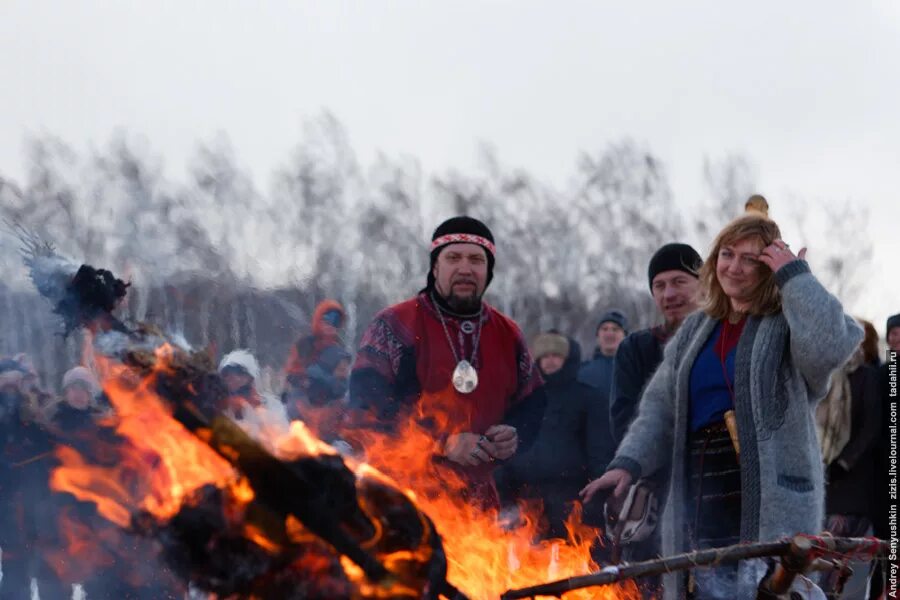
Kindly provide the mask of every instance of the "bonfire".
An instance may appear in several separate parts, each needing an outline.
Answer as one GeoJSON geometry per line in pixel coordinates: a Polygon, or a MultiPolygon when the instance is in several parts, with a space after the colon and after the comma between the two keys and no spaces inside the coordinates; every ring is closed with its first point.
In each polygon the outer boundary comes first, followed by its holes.
{"type": "MultiPolygon", "coordinates": [[[[465,483],[450,469],[431,459],[438,449],[429,429],[420,426],[424,414],[414,414],[391,436],[363,428],[346,433],[359,454],[344,458],[300,422],[262,430],[256,439],[216,409],[226,391],[207,352],[194,350],[150,326],[128,326],[111,314],[129,286],[107,271],[58,258],[51,246],[32,240],[26,247],[26,260],[38,289],[51,300],[69,332],[78,326],[87,330],[103,387],[115,411],[107,425],[121,442],[115,449],[117,460],[98,464],[73,448],[62,445],[55,450],[61,465],[52,473],[51,488],[95,505],[99,514],[125,532],[155,540],[163,560],[183,582],[220,598],[498,598],[505,590],[592,571],[591,549],[598,532],[579,524],[578,511],[573,511],[568,540],[539,541],[539,524],[532,507],[524,507],[515,529],[500,521],[497,512],[465,503],[465,483]]],[[[574,591],[570,598],[639,598],[634,582],[574,591]]],[[[441,415],[442,395],[424,398],[420,406],[432,422],[441,415]]]]}

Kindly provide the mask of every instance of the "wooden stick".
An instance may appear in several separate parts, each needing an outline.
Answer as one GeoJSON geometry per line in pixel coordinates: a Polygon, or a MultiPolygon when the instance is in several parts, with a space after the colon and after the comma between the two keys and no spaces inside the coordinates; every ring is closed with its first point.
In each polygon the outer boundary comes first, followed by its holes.
{"type": "MultiPolygon", "coordinates": [[[[699,567],[706,567],[748,559],[776,556],[783,557],[790,553],[793,541],[801,538],[810,542],[816,539],[805,536],[797,536],[789,540],[735,545],[726,547],[703,550],[637,563],[608,566],[595,573],[514,590],[509,590],[501,596],[502,600],[531,598],[542,595],[560,597],[565,593],[573,590],[616,583],[624,580],[656,575],[699,567]]],[[[880,555],[888,553],[888,542],[869,538],[829,538],[829,547],[821,547],[811,543],[810,556],[814,556],[816,551],[844,554],[865,551],[880,555]]]]}
{"type": "Polygon", "coordinates": [[[806,571],[814,559],[812,541],[806,537],[796,536],[791,542],[788,551],[783,555],[781,560],[770,577],[763,581],[761,585],[762,589],[776,596],[787,593],[797,575],[806,571]]]}

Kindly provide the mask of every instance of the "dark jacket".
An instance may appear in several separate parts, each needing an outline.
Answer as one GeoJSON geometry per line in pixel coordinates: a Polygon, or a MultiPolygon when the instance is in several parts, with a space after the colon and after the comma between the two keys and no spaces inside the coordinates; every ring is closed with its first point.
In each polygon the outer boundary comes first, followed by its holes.
{"type": "Polygon", "coordinates": [[[578,492],[588,481],[601,475],[612,456],[612,447],[606,431],[606,413],[597,406],[595,388],[578,380],[580,361],[580,349],[574,340],[570,340],[570,353],[561,370],[545,377],[546,408],[537,435],[530,449],[516,455],[498,470],[496,478],[502,502],[507,504],[521,498],[542,499],[552,535],[565,534],[563,523],[567,514],[567,504],[576,501],[578,492]],[[597,435],[597,431],[603,431],[605,435],[597,435]]]}
{"type": "Polygon", "coordinates": [[[873,485],[865,487],[866,492],[873,491],[872,514],[875,536],[886,539],[890,532],[888,515],[890,506],[897,501],[891,498],[890,484],[891,480],[890,470],[891,434],[890,426],[899,424],[891,421],[891,406],[897,407],[897,397],[890,397],[890,373],[891,363],[885,362],[879,368],[877,372],[881,421],[879,427],[879,434],[875,452],[873,485]]]}
{"type": "Polygon", "coordinates": [[[840,454],[829,466],[827,473],[826,500],[826,513],[830,515],[850,515],[869,516],[874,507],[873,494],[863,492],[871,486],[876,474],[874,460],[877,449],[881,418],[881,403],[877,371],[868,365],[862,365],[849,375],[851,395],[851,432],[849,441],[840,454]],[[843,462],[849,470],[838,464],[843,462]]]}
{"type": "Polygon", "coordinates": [[[589,385],[592,389],[592,404],[591,409],[599,415],[603,415],[603,419],[596,419],[592,426],[591,433],[598,443],[602,445],[601,454],[606,457],[605,463],[612,459],[616,446],[610,430],[609,414],[613,372],[615,358],[605,356],[596,348],[592,360],[582,363],[577,376],[579,382],[589,385]]]}
{"type": "Polygon", "coordinates": [[[52,511],[47,510],[51,496],[48,484],[50,473],[52,447],[47,432],[23,406],[27,400],[22,394],[11,392],[0,392],[0,544],[3,554],[2,558],[3,578],[0,598],[30,598],[30,578],[39,562],[39,542],[42,529],[56,524],[52,522],[52,511]]]}
{"type": "Polygon", "coordinates": [[[584,362],[581,366],[578,375],[579,380],[590,385],[595,388],[601,390],[608,400],[609,392],[612,382],[614,364],[615,356],[604,356],[599,349],[596,349],[591,360],[584,362]]]}
{"type": "Polygon", "coordinates": [[[621,442],[637,411],[638,403],[644,388],[663,359],[663,348],[671,333],[667,332],[662,325],[652,328],[634,332],[628,335],[620,344],[616,353],[610,395],[610,430],[616,447],[621,442]]]}

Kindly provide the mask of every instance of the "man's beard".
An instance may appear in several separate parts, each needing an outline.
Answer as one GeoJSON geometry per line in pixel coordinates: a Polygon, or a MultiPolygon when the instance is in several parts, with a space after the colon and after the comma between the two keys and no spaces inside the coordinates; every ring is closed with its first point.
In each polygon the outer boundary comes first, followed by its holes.
{"type": "Polygon", "coordinates": [[[445,299],[448,306],[455,312],[462,314],[469,314],[477,312],[481,306],[481,296],[475,293],[467,296],[458,296],[451,291],[449,295],[445,299]]]}

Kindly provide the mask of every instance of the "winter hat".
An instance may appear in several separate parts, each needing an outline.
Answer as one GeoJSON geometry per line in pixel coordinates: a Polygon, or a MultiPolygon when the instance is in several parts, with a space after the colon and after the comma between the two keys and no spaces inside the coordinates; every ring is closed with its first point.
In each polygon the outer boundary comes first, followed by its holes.
{"type": "Polygon", "coordinates": [[[703,262],[701,257],[691,246],[681,243],[669,243],[659,248],[650,260],[648,271],[649,284],[652,290],[653,280],[659,273],[670,270],[679,270],[689,274],[699,279],[699,271],[703,262]]]}
{"type": "Polygon", "coordinates": [[[85,387],[92,396],[98,396],[101,390],[99,383],[93,373],[85,367],[81,366],[77,366],[65,372],[62,382],[62,388],[64,392],[72,384],[79,384],[85,387]]]}
{"type": "Polygon", "coordinates": [[[555,354],[568,358],[569,350],[569,340],[561,334],[555,331],[552,331],[539,334],[534,340],[532,353],[535,361],[539,360],[546,355],[555,354]]]}
{"type": "Polygon", "coordinates": [[[223,375],[226,370],[231,370],[238,371],[251,376],[254,381],[258,380],[260,375],[260,368],[257,360],[247,349],[237,349],[224,356],[219,366],[219,373],[223,375]]]}
{"type": "Polygon", "coordinates": [[[486,286],[490,284],[493,277],[493,272],[495,261],[495,248],[493,235],[489,228],[482,222],[474,218],[466,216],[458,216],[446,220],[436,228],[432,236],[430,262],[427,284],[427,289],[432,289],[434,285],[433,269],[441,250],[448,245],[458,243],[470,243],[479,245],[485,249],[487,257],[488,268],[486,286]]]}
{"type": "Polygon", "coordinates": [[[345,349],[337,345],[333,345],[323,349],[318,358],[317,362],[327,374],[333,373],[335,369],[342,360],[350,360],[351,356],[345,349]]]}
{"type": "Polygon", "coordinates": [[[900,327],[900,312],[888,318],[886,326],[886,335],[888,335],[892,329],[896,327],[900,327]]]}
{"type": "Polygon", "coordinates": [[[614,323],[624,330],[627,335],[628,330],[627,319],[623,312],[617,309],[610,309],[602,315],[597,325],[597,332],[605,322],[610,322],[614,323]]]}

